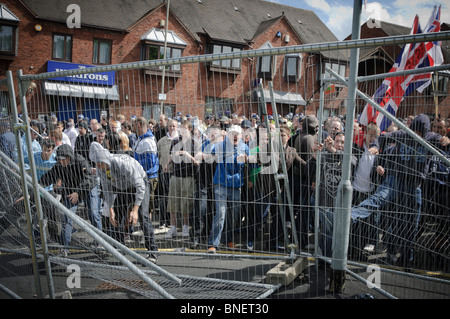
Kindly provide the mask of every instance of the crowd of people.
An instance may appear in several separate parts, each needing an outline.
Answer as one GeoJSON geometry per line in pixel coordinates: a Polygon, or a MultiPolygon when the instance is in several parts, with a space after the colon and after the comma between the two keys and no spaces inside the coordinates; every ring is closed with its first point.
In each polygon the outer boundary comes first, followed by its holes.
{"type": "MultiPolygon", "coordinates": [[[[134,116],[127,120],[122,114],[108,121],[106,117],[88,120],[82,115],[63,123],[53,116],[46,122],[30,120],[33,155],[28,153],[24,138],[22,144],[26,166],[32,156],[36,165],[39,183],[57,196],[67,208],[75,212],[80,202],[85,202],[91,224],[124,243],[139,220],[149,260],[156,261],[157,246],[153,224],[155,220],[168,229],[164,239],[192,238],[194,243],[203,242],[213,254],[221,246],[232,248],[244,237],[246,249],[252,250],[270,215],[270,234],[265,249],[285,250],[286,228],[294,223],[302,247],[308,243],[308,235],[314,225],[314,205],[318,204],[321,210],[321,247],[325,255],[331,256],[331,234],[333,227],[333,208],[342,174],[345,138],[345,116],[330,116],[321,124],[315,115],[288,114],[277,119],[270,116],[266,119],[253,114],[248,117],[235,114],[227,116],[206,116],[203,121],[189,115],[178,114],[173,119],[161,114],[158,121],[134,116]],[[275,181],[286,168],[290,195],[282,182],[278,190],[275,181]],[[283,208],[289,197],[294,208],[294,220],[283,208]],[[319,197],[314,196],[317,185],[319,197]]],[[[448,216],[449,198],[449,168],[419,143],[393,124],[383,133],[373,122],[366,127],[355,121],[353,131],[353,153],[351,159],[351,180],[353,189],[351,219],[352,246],[368,250],[375,249],[379,230],[404,238],[404,242],[413,243],[416,235],[424,197],[431,200],[427,208],[448,216]],[[441,192],[429,191],[438,186],[441,192]],[[393,212],[379,217],[382,211],[393,212]]],[[[423,139],[437,147],[449,158],[449,122],[421,114],[404,120],[406,125],[423,139]]],[[[62,244],[61,254],[67,255],[72,233],[72,221],[64,217],[60,233],[49,227],[50,237],[62,244]]],[[[7,123],[3,122],[0,149],[17,161],[17,146],[7,123]]],[[[401,255],[410,260],[412,247],[409,243],[401,255]]],[[[48,219],[55,214],[50,205],[44,204],[48,219]]]]}

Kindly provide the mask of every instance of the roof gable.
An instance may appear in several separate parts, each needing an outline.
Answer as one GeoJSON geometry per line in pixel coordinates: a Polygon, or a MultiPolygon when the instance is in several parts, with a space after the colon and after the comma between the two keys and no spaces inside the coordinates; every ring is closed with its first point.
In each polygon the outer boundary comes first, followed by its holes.
{"type": "MultiPolygon", "coordinates": [[[[212,39],[245,45],[264,28],[265,22],[270,24],[270,20],[283,15],[301,40],[307,44],[339,41],[336,37],[317,16],[313,11],[282,5],[273,2],[258,0],[178,0],[170,2],[170,10],[198,42],[207,29],[208,36],[212,39]]],[[[126,32],[137,22],[153,10],[165,3],[161,0],[79,0],[75,2],[81,7],[81,25],[126,32]]],[[[70,14],[66,12],[68,6],[74,0],[19,0],[27,7],[36,18],[64,23],[70,14]]],[[[335,57],[339,59],[347,59],[348,56],[339,51],[324,51],[322,55],[335,57]]]]}

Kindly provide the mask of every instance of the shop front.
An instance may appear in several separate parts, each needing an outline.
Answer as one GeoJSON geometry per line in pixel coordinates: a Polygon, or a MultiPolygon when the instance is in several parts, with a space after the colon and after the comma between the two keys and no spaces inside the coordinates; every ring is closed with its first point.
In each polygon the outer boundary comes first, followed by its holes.
{"type": "MultiPolygon", "coordinates": [[[[58,120],[67,121],[70,117],[76,121],[78,115],[82,114],[86,118],[90,119],[95,118],[100,120],[100,115],[103,110],[107,110],[111,103],[119,100],[119,95],[117,85],[115,85],[115,72],[111,72],[91,73],[69,76],[48,79],[44,83],[45,94],[54,97],[54,113],[57,113],[58,120]]],[[[94,66],[89,65],[52,61],[47,61],[47,71],[50,72],[89,68],[94,66]]]]}

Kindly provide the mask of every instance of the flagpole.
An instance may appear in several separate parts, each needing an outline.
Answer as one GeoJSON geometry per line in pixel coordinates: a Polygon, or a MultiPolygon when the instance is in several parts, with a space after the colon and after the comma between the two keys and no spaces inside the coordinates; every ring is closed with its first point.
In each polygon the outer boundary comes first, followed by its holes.
{"type": "MultiPolygon", "coordinates": [[[[434,97],[435,109],[435,117],[438,118],[438,103],[437,90],[436,92],[434,77],[432,76],[431,75],[432,89],[434,97]]],[[[439,73],[435,72],[436,80],[437,83],[438,81],[438,74],[439,73]]]]}

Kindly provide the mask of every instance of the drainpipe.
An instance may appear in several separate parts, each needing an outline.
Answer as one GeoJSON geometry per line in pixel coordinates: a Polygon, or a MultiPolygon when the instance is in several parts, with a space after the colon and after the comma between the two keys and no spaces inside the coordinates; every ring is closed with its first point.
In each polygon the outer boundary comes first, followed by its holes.
{"type": "MultiPolygon", "coordinates": [[[[164,50],[164,59],[167,59],[167,37],[169,20],[170,2],[170,0],[167,0],[166,13],[165,31],[164,50]]],[[[164,95],[165,79],[165,74],[166,66],[163,66],[162,75],[162,82],[161,93],[162,97],[164,95]]],[[[164,103],[165,99],[161,99],[161,104],[160,115],[164,114],[164,103]]]]}

